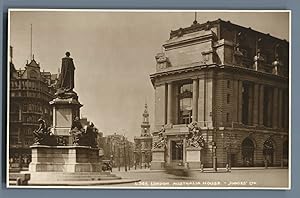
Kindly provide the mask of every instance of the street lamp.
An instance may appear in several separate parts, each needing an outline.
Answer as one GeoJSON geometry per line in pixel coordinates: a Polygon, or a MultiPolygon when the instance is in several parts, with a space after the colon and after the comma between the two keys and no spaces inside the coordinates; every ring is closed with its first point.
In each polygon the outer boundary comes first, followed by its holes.
{"type": "Polygon", "coordinates": [[[124,142],[123,141],[124,147],[124,154],[123,157],[124,155],[124,160],[125,172],[127,172],[127,167],[126,154],[126,143],[125,136],[123,140],[124,142]]]}
{"type": "Polygon", "coordinates": [[[216,173],[217,171],[217,160],[216,151],[217,147],[215,142],[212,142],[213,156],[213,169],[216,173]]]}

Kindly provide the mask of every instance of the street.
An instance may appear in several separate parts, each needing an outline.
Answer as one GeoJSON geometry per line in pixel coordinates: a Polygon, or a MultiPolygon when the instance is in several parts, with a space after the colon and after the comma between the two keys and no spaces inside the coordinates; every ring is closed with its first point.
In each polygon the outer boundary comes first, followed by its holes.
{"type": "Polygon", "coordinates": [[[120,172],[116,169],[112,172],[125,179],[139,179],[142,181],[139,182],[123,184],[117,184],[112,186],[129,187],[135,187],[139,188],[148,187],[158,187],[162,188],[167,187],[203,187],[207,188],[214,187],[227,187],[229,188],[234,187],[238,187],[243,188],[248,187],[252,188],[267,187],[288,188],[288,169],[273,169],[235,169],[230,171],[232,172],[227,172],[223,169],[218,172],[205,172],[201,173],[199,170],[191,171],[189,177],[185,177],[168,174],[164,171],[153,171],[146,169],[133,170],[125,172],[123,168],[120,172]]]}

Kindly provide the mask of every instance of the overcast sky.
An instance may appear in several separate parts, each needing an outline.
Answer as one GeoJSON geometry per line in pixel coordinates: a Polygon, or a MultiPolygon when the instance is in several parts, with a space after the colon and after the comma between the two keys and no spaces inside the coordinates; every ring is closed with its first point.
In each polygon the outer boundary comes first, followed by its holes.
{"type": "MultiPolygon", "coordinates": [[[[154,92],[149,75],[155,72],[156,63],[154,56],[161,51],[161,46],[169,37],[170,31],[191,25],[194,19],[194,12],[171,12],[149,13],[111,12],[56,12],[42,11],[34,12],[12,12],[10,19],[10,44],[14,49],[14,56],[13,61],[17,69],[25,67],[26,60],[30,60],[30,23],[33,27],[33,51],[36,61],[40,62],[41,69],[55,74],[61,66],[61,60],[66,51],[70,51],[75,64],[75,90],[78,94],[80,102],[84,105],[81,109],[82,115],[94,123],[106,135],[114,133],[125,134],[130,139],[140,135],[140,127],[145,101],[148,103],[151,123],[153,127],[154,113],[154,92]]],[[[233,23],[267,33],[279,38],[289,40],[289,20],[288,13],[215,13],[198,11],[197,20],[201,23],[218,19],[229,20],[233,23]]]]}

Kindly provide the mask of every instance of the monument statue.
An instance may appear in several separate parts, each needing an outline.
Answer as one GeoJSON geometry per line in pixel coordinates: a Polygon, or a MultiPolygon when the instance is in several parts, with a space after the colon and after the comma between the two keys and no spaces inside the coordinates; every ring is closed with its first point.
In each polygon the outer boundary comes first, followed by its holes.
{"type": "Polygon", "coordinates": [[[52,146],[57,144],[57,141],[55,135],[52,133],[51,132],[50,127],[47,127],[44,119],[41,118],[38,120],[39,124],[39,128],[33,132],[34,136],[34,145],[47,145],[52,146]]]}
{"type": "Polygon", "coordinates": [[[91,123],[88,125],[84,127],[82,126],[78,117],[75,117],[75,118],[72,125],[71,130],[70,132],[73,137],[73,145],[80,146],[89,146],[93,148],[97,148],[97,131],[93,123],[91,123]]]}
{"type": "Polygon", "coordinates": [[[74,119],[72,124],[70,133],[73,137],[73,145],[81,145],[83,133],[85,132],[83,126],[82,128],[82,124],[80,122],[79,117],[75,117],[75,119],[74,119]]]}
{"type": "Polygon", "coordinates": [[[70,56],[70,52],[66,52],[66,57],[62,58],[62,60],[61,73],[60,73],[57,85],[57,90],[56,95],[59,96],[63,96],[67,97],[69,96],[71,97],[76,93],[73,91],[74,87],[74,75],[75,67],[73,61],[73,60],[70,56]]]}

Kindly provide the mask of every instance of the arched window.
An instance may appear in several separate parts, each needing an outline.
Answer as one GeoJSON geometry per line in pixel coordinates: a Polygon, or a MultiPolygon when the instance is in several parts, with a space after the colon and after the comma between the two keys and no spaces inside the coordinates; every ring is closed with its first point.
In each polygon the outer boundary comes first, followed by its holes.
{"type": "Polygon", "coordinates": [[[192,84],[190,83],[188,84],[184,84],[180,86],[179,91],[179,124],[187,124],[191,123],[192,119],[192,84]]]}
{"type": "Polygon", "coordinates": [[[242,146],[242,155],[243,165],[246,166],[253,166],[254,164],[254,144],[252,140],[248,137],[244,139],[241,146],[242,146]]]}
{"type": "Polygon", "coordinates": [[[30,70],[30,74],[29,77],[35,79],[38,77],[38,73],[36,71],[32,70],[31,72],[30,70]]]}

